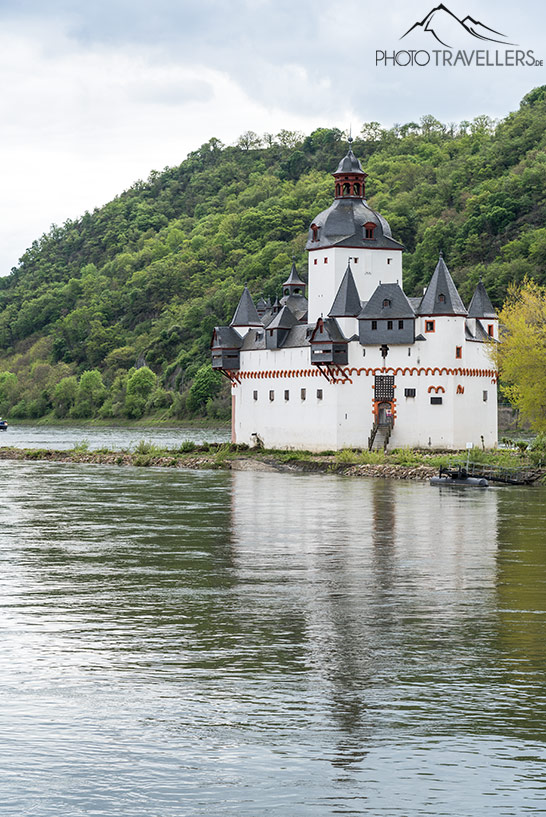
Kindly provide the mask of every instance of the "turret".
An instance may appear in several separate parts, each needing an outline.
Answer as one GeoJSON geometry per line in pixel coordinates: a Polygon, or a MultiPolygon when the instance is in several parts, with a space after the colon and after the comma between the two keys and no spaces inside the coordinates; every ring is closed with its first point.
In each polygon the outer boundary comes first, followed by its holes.
{"type": "Polygon", "coordinates": [[[230,326],[237,329],[240,335],[245,335],[250,328],[263,326],[249,291],[247,287],[245,286],[241,297],[230,326]]]}

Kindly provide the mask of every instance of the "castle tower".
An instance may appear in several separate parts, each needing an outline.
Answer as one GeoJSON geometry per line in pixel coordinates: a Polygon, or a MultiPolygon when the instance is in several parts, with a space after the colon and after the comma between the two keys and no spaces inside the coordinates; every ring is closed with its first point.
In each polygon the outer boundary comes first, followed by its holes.
{"type": "Polygon", "coordinates": [[[309,252],[308,298],[309,302],[309,322],[313,324],[321,315],[328,315],[341,284],[350,256],[352,273],[361,300],[367,301],[380,283],[402,283],[402,245],[393,239],[389,225],[383,217],[368,206],[365,196],[365,181],[367,177],[351,147],[351,139],[349,149],[333,175],[335,180],[334,201],[329,208],[317,215],[310,226],[306,248],[309,252]]]}

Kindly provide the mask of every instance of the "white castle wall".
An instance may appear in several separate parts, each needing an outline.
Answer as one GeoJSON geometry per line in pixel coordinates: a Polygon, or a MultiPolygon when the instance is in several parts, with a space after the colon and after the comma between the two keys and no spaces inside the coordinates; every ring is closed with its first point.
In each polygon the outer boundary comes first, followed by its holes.
{"type": "MultiPolygon", "coordinates": [[[[366,448],[373,422],[374,372],[351,373],[352,382],[330,384],[311,363],[309,347],[243,352],[239,385],[235,386],[234,442],[254,444],[256,433],[267,448],[299,449],[317,451],[347,447],[366,448]],[[266,374],[271,372],[280,373],[273,377],[266,374]],[[320,389],[322,400],[316,396],[320,389]]],[[[491,381],[491,374],[479,375],[410,371],[395,375],[395,420],[389,447],[412,447],[442,449],[462,449],[470,442],[477,447],[492,447],[497,443],[497,413],[496,384],[491,381]],[[405,388],[416,388],[416,397],[404,397],[405,388]],[[430,397],[442,397],[442,405],[431,405],[430,397]]],[[[484,344],[462,341],[463,359],[455,359],[454,343],[464,334],[464,317],[439,320],[433,340],[402,347],[391,347],[386,362],[387,370],[401,368],[442,368],[492,371],[493,367],[484,344]]],[[[355,341],[349,344],[349,363],[345,370],[380,369],[384,363],[378,347],[363,347],[355,341]]]]}

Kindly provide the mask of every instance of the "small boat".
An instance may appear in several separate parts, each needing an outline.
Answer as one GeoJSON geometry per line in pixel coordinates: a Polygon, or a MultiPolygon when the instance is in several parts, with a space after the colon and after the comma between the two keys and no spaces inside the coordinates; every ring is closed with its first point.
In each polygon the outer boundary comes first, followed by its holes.
{"type": "Polygon", "coordinates": [[[8,427],[8,423],[0,417],[0,431],[7,431],[8,427]]]}
{"type": "Polygon", "coordinates": [[[451,470],[447,468],[441,467],[438,476],[435,476],[430,479],[430,485],[454,487],[472,487],[485,488],[489,487],[489,482],[483,477],[477,477],[469,476],[465,468],[460,466],[457,470],[451,470]]]}

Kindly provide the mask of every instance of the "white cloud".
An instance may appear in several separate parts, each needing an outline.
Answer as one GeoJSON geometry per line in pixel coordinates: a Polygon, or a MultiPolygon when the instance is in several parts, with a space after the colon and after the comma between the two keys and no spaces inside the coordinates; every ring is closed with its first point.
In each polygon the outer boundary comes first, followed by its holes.
{"type": "MultiPolygon", "coordinates": [[[[0,0],[0,170],[2,174],[0,274],[6,273],[26,247],[54,222],[61,223],[105,202],[153,170],[179,163],[187,153],[214,136],[229,144],[244,130],[276,132],[283,128],[307,131],[319,125],[353,126],[355,132],[363,121],[408,122],[430,112],[445,121],[457,121],[485,113],[499,118],[515,108],[526,91],[545,81],[544,68],[487,70],[458,68],[448,71],[375,67],[376,48],[398,48],[401,34],[437,4],[423,0],[411,6],[401,0],[375,6],[360,0],[155,0],[98,0],[86,4],[65,0],[21,0],[16,4],[0,0]]],[[[449,7],[461,17],[471,14],[540,54],[546,23],[538,0],[528,0],[515,16],[509,0],[450,0],[449,7]]]]}

